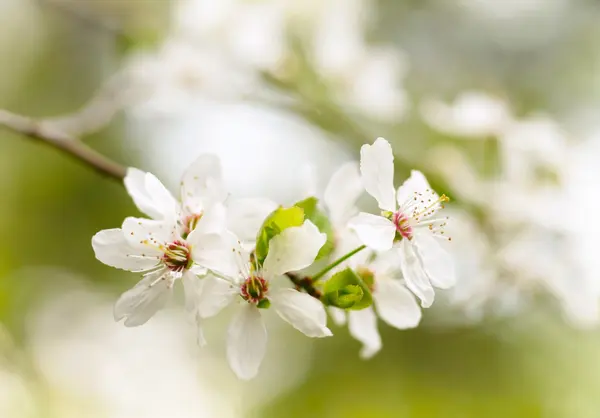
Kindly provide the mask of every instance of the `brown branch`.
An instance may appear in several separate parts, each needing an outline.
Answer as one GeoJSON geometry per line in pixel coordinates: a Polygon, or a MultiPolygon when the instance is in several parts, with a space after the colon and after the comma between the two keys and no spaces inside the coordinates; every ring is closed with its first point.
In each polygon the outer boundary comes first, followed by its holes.
{"type": "Polygon", "coordinates": [[[68,154],[75,159],[91,167],[102,174],[120,181],[125,177],[126,172],[126,168],[105,157],[82,142],[77,138],[56,128],[51,122],[45,121],[40,121],[24,116],[16,114],[0,109],[0,125],[14,132],[20,133],[32,139],[40,141],[52,146],[68,154]]]}
{"type": "Polygon", "coordinates": [[[322,295],[322,293],[315,287],[311,278],[309,277],[301,277],[295,273],[288,272],[286,275],[292,282],[296,287],[297,290],[304,290],[308,294],[313,297],[320,300],[322,295]]]}

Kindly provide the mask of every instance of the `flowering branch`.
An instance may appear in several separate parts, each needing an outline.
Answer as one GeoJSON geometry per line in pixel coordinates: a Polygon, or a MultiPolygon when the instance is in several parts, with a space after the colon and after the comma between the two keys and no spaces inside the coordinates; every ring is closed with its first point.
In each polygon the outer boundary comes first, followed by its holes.
{"type": "Polygon", "coordinates": [[[0,125],[14,132],[20,133],[30,138],[43,142],[60,150],[68,154],[77,160],[91,167],[101,174],[113,178],[117,180],[122,181],[126,173],[126,168],[109,159],[86,145],[77,138],[66,132],[60,129],[52,121],[37,120],[0,109],[0,125]]]}

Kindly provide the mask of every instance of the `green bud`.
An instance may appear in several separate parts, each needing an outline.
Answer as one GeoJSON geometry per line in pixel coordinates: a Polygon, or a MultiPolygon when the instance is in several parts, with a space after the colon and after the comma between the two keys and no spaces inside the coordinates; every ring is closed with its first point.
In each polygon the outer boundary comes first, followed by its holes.
{"type": "Polygon", "coordinates": [[[364,293],[360,286],[356,285],[349,285],[339,290],[325,294],[325,296],[329,304],[343,309],[350,309],[362,300],[364,293]]]}
{"type": "Polygon", "coordinates": [[[369,287],[353,269],[348,268],[335,274],[324,284],[322,300],[324,304],[338,307],[344,309],[360,310],[372,305],[372,296],[369,287]]]}

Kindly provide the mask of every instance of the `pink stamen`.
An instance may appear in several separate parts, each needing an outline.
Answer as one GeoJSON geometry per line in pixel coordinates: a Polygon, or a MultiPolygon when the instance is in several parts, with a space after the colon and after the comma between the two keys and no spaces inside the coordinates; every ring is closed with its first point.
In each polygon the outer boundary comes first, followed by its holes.
{"type": "Polygon", "coordinates": [[[393,218],[392,220],[395,226],[397,231],[403,238],[412,239],[413,233],[413,228],[409,221],[409,217],[402,212],[398,211],[393,214],[393,218]]]}

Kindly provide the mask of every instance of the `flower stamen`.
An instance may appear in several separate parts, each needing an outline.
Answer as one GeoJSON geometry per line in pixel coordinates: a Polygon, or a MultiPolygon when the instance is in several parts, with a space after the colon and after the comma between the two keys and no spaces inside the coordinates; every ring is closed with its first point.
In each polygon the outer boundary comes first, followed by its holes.
{"type": "Polygon", "coordinates": [[[242,284],[240,292],[243,299],[250,303],[258,304],[265,298],[269,288],[268,283],[263,277],[257,276],[252,275],[242,284]]]}
{"type": "Polygon", "coordinates": [[[162,257],[162,261],[169,270],[177,272],[182,272],[182,271],[190,268],[193,262],[189,245],[185,242],[177,240],[177,241],[171,243],[164,247],[164,252],[162,257]]]}

